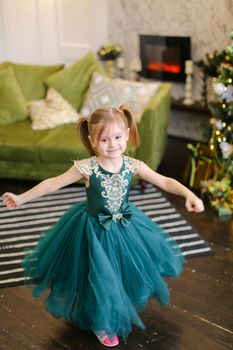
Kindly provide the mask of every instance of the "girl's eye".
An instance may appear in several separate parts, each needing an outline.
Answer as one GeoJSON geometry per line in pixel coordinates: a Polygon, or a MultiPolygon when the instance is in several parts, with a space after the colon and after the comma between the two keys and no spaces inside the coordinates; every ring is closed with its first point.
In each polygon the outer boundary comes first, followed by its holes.
{"type": "Polygon", "coordinates": [[[121,137],[121,135],[119,135],[115,137],[117,138],[115,139],[120,139],[121,137]]]}
{"type": "Polygon", "coordinates": [[[101,142],[106,142],[106,139],[101,139],[101,142]]]}

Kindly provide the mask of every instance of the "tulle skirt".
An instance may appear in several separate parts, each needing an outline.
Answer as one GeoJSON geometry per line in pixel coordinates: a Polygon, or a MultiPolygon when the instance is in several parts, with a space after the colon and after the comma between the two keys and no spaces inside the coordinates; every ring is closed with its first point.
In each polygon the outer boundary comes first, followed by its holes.
{"type": "Polygon", "coordinates": [[[149,298],[153,297],[162,305],[169,304],[169,290],[163,276],[176,277],[181,273],[184,260],[176,242],[165,240],[168,236],[164,231],[140,210],[131,203],[132,215],[130,223],[127,227],[123,227],[121,223],[112,221],[111,230],[106,230],[102,227],[97,219],[88,214],[85,201],[71,207],[39,242],[34,251],[27,255],[23,262],[26,277],[30,277],[29,283],[33,285],[33,295],[39,297],[44,291],[46,308],[53,315],[75,322],[80,328],[97,331],[106,331],[110,336],[115,334],[126,338],[132,329],[132,323],[144,329],[144,325],[138,314],[145,308],[149,298]]]}

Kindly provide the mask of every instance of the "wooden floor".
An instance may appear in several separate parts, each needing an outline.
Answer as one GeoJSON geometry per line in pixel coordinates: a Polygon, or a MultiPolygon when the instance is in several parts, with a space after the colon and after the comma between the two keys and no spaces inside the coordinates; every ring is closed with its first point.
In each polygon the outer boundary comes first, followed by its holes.
{"type": "MultiPolygon", "coordinates": [[[[220,220],[207,206],[205,212],[200,214],[190,214],[185,211],[182,199],[171,195],[167,195],[173,204],[211,245],[215,254],[210,256],[188,260],[184,271],[179,279],[168,281],[171,291],[171,303],[169,307],[161,308],[155,301],[151,300],[147,308],[141,315],[146,326],[146,330],[135,328],[128,338],[126,343],[121,341],[117,349],[184,350],[220,350],[233,348],[233,256],[232,252],[233,244],[233,221],[229,218],[220,220]]],[[[81,349],[103,349],[92,333],[80,330],[74,326],[60,319],[53,319],[45,310],[42,302],[32,297],[30,289],[23,286],[0,289],[0,349],[14,350],[35,349],[51,350],[66,349],[70,350],[81,349]]],[[[179,178],[185,161],[184,143],[170,137],[165,159],[160,168],[160,172],[179,178]],[[179,154],[174,167],[174,158],[173,154],[174,150],[179,154]]],[[[6,190],[22,191],[31,184],[23,182],[7,181],[0,180],[1,193],[6,190]]]]}

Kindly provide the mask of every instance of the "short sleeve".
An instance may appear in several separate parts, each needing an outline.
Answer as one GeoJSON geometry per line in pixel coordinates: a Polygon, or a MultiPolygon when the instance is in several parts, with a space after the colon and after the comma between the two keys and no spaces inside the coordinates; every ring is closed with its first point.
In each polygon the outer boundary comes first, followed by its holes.
{"type": "Polygon", "coordinates": [[[133,174],[136,174],[139,168],[144,164],[143,161],[129,157],[125,157],[126,161],[126,167],[131,171],[132,171],[133,174]]]}
{"type": "Polygon", "coordinates": [[[76,160],[74,161],[74,165],[79,172],[81,174],[86,177],[87,176],[91,176],[93,171],[92,163],[90,158],[82,160],[76,160]]]}
{"type": "Polygon", "coordinates": [[[139,170],[143,164],[143,163],[144,162],[137,159],[133,159],[132,157],[132,164],[133,162],[132,166],[134,174],[138,172],[136,171],[139,170]]]}

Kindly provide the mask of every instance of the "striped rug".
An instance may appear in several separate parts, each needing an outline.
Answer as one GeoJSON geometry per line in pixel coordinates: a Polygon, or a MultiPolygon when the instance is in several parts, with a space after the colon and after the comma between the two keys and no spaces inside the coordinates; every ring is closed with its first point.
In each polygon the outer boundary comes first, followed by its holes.
{"type": "MultiPolygon", "coordinates": [[[[15,210],[7,210],[3,205],[1,200],[0,209],[0,287],[12,286],[24,283],[23,271],[21,267],[21,261],[25,254],[25,249],[33,249],[43,232],[50,228],[69,207],[79,201],[85,200],[85,189],[82,187],[68,187],[46,196],[42,197],[15,210]]],[[[134,187],[130,193],[130,200],[148,215],[151,219],[159,224],[166,232],[170,234],[170,239],[177,241],[185,257],[189,258],[211,254],[213,253],[209,246],[201,237],[177,211],[158,189],[149,184],[142,195],[138,187],[134,187]]]]}

